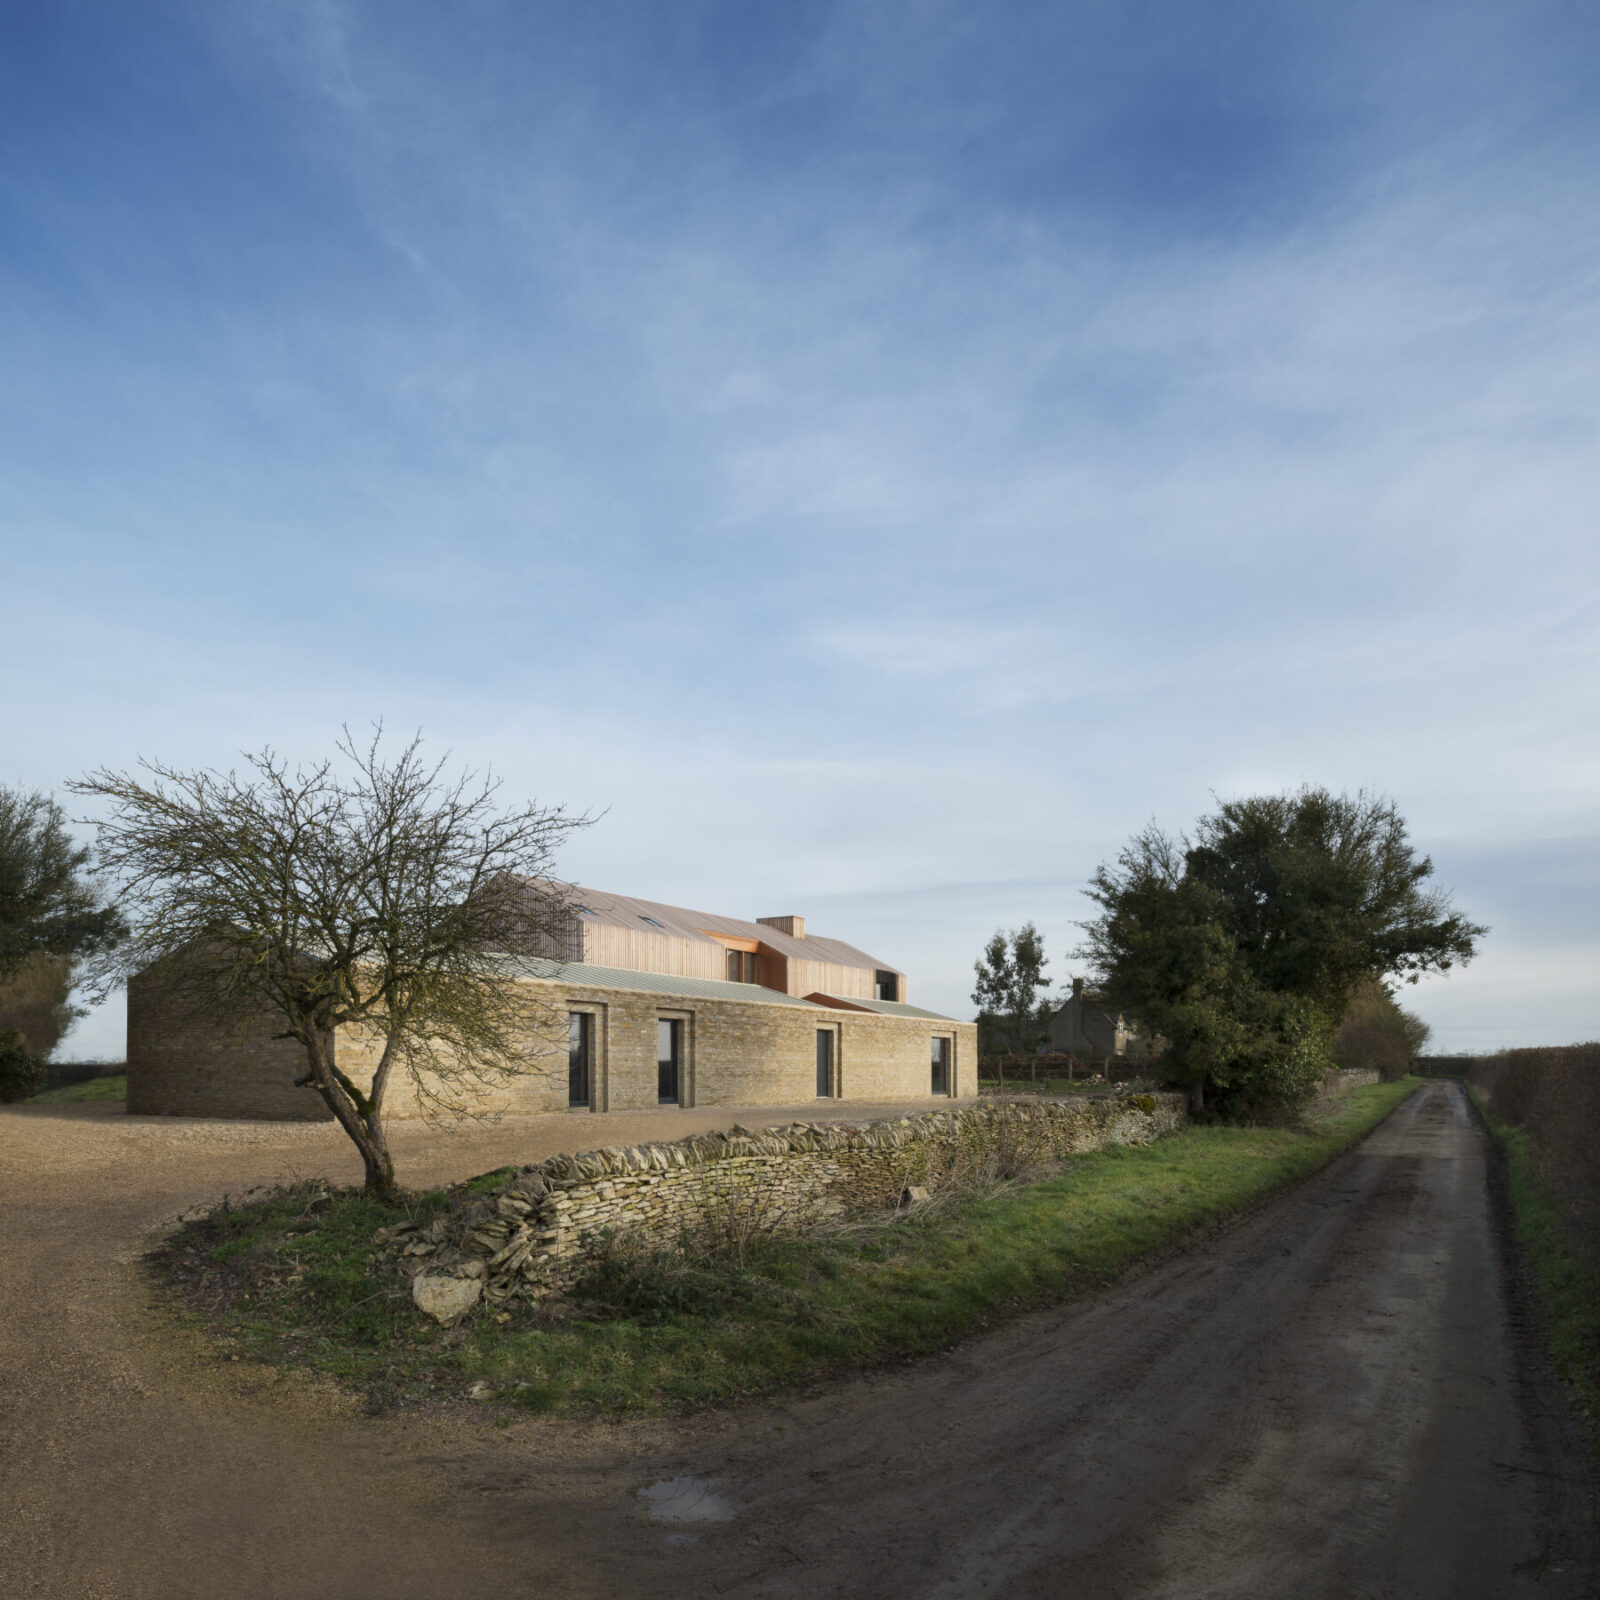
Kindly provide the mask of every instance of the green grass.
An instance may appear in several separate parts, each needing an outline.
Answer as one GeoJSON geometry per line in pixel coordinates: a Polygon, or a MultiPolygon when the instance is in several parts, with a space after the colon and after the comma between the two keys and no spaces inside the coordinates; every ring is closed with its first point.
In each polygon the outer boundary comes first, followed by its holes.
{"type": "MultiPolygon", "coordinates": [[[[1143,1255],[1238,1212],[1274,1189],[1309,1175],[1362,1136],[1417,1086],[1409,1080],[1356,1091],[1318,1110],[1307,1129],[1198,1127],[1138,1149],[1116,1148],[1077,1158],[1058,1176],[980,1197],[955,1198],[920,1215],[804,1237],[767,1237],[750,1246],[741,1263],[616,1247],[578,1288],[564,1318],[524,1310],[501,1320],[487,1308],[449,1331],[418,1317],[402,1282],[374,1270],[371,1234],[396,1216],[354,1192],[329,1194],[303,1187],[232,1205],[181,1231],[155,1258],[231,1352],[321,1369],[366,1392],[374,1405],[461,1394],[476,1381],[488,1382],[502,1401],[534,1411],[636,1413],[726,1401],[939,1350],[982,1328],[1111,1280],[1143,1255]]],[[[423,1220],[451,1202],[436,1191],[408,1201],[409,1214],[423,1220]]]]}
{"type": "Polygon", "coordinates": [[[33,1105],[95,1103],[125,1101],[127,1093],[126,1073],[113,1076],[99,1077],[80,1083],[42,1092],[31,1097],[23,1103],[33,1105]]]}
{"type": "Polygon", "coordinates": [[[1555,1366],[1572,1391],[1589,1426],[1594,1444],[1600,1447],[1600,1276],[1580,1263],[1567,1238],[1558,1213],[1537,1182],[1533,1141],[1528,1133],[1493,1117],[1482,1094],[1466,1085],[1494,1138],[1505,1151],[1508,1188],[1518,1242],[1529,1268],[1540,1326],[1555,1366]]]}

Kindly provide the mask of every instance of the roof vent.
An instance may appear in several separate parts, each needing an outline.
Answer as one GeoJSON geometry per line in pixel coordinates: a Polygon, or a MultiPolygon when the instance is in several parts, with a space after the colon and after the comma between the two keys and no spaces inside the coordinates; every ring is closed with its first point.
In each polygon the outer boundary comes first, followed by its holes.
{"type": "Polygon", "coordinates": [[[803,916],[789,916],[756,918],[758,924],[771,927],[780,932],[798,939],[805,939],[805,920],[803,916]]]}

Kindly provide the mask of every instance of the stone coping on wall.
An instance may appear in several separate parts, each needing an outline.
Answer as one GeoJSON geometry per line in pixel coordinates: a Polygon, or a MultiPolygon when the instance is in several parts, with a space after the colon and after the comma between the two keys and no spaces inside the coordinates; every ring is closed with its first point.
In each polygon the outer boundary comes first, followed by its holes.
{"type": "Polygon", "coordinates": [[[1183,1095],[1146,1093],[987,1103],[860,1123],[802,1122],[754,1131],[740,1126],[676,1140],[558,1154],[515,1170],[498,1190],[483,1194],[461,1191],[452,1207],[424,1228],[406,1221],[374,1236],[382,1257],[411,1279],[417,1304],[448,1321],[482,1297],[494,1303],[558,1292],[582,1269],[585,1253],[608,1233],[631,1233],[666,1243],[733,1211],[757,1229],[798,1228],[854,1211],[893,1207],[908,1187],[927,1188],[991,1167],[1002,1155],[1011,1166],[1037,1164],[1118,1144],[1143,1144],[1186,1124],[1183,1095]]]}

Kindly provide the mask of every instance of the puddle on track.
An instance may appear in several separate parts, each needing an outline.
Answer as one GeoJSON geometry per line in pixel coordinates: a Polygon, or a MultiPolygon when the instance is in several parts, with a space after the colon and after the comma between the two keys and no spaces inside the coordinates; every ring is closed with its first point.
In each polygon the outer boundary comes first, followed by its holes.
{"type": "Polygon", "coordinates": [[[714,1492],[720,1481],[681,1476],[656,1482],[638,1491],[637,1495],[645,1504],[649,1515],[655,1520],[678,1523],[727,1521],[733,1517],[733,1510],[726,1500],[714,1492]]]}

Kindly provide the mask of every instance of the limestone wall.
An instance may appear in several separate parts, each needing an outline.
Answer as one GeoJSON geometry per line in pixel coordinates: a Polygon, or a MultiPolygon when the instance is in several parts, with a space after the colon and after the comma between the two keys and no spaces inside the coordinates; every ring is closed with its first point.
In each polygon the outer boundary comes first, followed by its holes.
{"type": "Polygon", "coordinates": [[[294,1088],[294,1079],[306,1071],[305,1051],[294,1040],[275,1037],[282,1025],[268,1016],[230,1028],[193,1017],[154,972],[131,977],[127,990],[127,1110],[132,1114],[280,1120],[331,1120],[331,1114],[312,1090],[294,1088]]]}
{"type": "Polygon", "coordinates": [[[1322,1092],[1326,1095],[1342,1094],[1355,1088],[1374,1085],[1381,1081],[1379,1072],[1374,1069],[1342,1069],[1336,1068],[1328,1071],[1325,1075],[1322,1092]]]}
{"type": "MultiPolygon", "coordinates": [[[[681,1105],[799,1105],[816,1098],[817,1033],[833,1033],[834,1101],[930,1101],[932,1038],[948,1039],[955,1098],[977,1094],[976,1027],[970,1022],[831,1009],[779,1000],[719,998],[541,980],[525,982],[531,1059],[525,1072],[470,1086],[463,1097],[475,1112],[513,1114],[565,1113],[568,1108],[567,1025],[571,1010],[593,1016],[592,1113],[643,1109],[658,1105],[657,1020],[671,1016],[682,1023],[681,1105]]],[[[167,1004],[152,977],[140,976],[129,983],[128,1044],[130,1110],[151,1114],[284,1119],[328,1116],[314,1090],[292,1086],[306,1067],[298,1045],[273,1038],[274,1018],[224,1032],[198,1025],[167,1004]]],[[[376,1040],[342,1028],[333,1044],[339,1068],[365,1087],[381,1050],[376,1040]]],[[[413,1083],[401,1072],[391,1080],[385,1114],[396,1121],[416,1117],[425,1109],[413,1083]]]]}
{"type": "MultiPolygon", "coordinates": [[[[567,1110],[566,1018],[571,1010],[593,1015],[592,1112],[646,1109],[657,1104],[657,1019],[670,1016],[682,1022],[681,1105],[796,1105],[816,1098],[817,1033],[825,1029],[834,1034],[835,1100],[874,1102],[931,1099],[931,1039],[949,1039],[954,1096],[967,1098],[977,1093],[976,1027],[973,1023],[739,999],[602,987],[548,980],[527,983],[530,1001],[545,1018],[543,1033],[559,1042],[522,1074],[483,1091],[482,1108],[516,1114],[567,1110]]],[[[415,1096],[402,1080],[391,1089],[391,1116],[416,1115],[415,1096]]],[[[358,1076],[366,1063],[357,1041],[340,1037],[339,1064],[358,1076]]]]}
{"type": "Polygon", "coordinates": [[[490,1301],[546,1292],[571,1278],[587,1249],[608,1229],[668,1242],[700,1227],[717,1227],[733,1211],[758,1228],[800,1227],[855,1210],[893,1205],[908,1186],[933,1187],[1000,1162],[1013,1166],[1043,1162],[1113,1145],[1146,1143],[1185,1125],[1183,1096],[1167,1093],[969,1107],[861,1124],[796,1124],[755,1133],[740,1129],[673,1142],[560,1155],[522,1169],[495,1195],[466,1201],[423,1231],[406,1224],[386,1231],[380,1243],[407,1273],[481,1280],[490,1301]]]}

